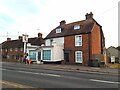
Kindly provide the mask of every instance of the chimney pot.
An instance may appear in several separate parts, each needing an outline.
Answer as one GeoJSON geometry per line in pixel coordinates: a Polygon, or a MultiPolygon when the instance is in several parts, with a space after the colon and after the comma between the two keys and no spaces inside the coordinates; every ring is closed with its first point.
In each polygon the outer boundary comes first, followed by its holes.
{"type": "Polygon", "coordinates": [[[86,15],[86,21],[88,19],[92,19],[93,17],[93,13],[92,12],[88,13],[90,14],[86,13],[85,17],[86,15]]]}

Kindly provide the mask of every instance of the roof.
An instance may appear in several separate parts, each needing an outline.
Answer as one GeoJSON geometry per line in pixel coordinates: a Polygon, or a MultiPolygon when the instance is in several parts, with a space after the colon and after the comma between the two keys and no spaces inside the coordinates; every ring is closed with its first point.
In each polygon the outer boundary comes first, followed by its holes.
{"type": "Polygon", "coordinates": [[[89,20],[84,20],[71,23],[67,24],[64,25],[64,27],[60,25],[51,31],[45,38],[46,39],[52,38],[63,37],[68,36],[81,34],[90,33],[93,27],[95,22],[97,22],[93,19],[87,19],[89,20]],[[74,30],[74,26],[76,25],[80,25],[81,28],[77,30],[74,30]],[[62,28],[62,32],[60,33],[56,33],[56,29],[58,28],[62,28]]]}
{"type": "Polygon", "coordinates": [[[6,49],[13,48],[19,48],[23,47],[23,42],[20,40],[13,40],[9,41],[6,41],[2,43],[2,47],[3,49],[8,48],[6,49]]]}
{"type": "MultiPolygon", "coordinates": [[[[19,40],[14,40],[6,41],[2,43],[2,47],[3,49],[6,48],[20,48],[24,46],[23,42],[21,41],[23,40],[17,39],[19,40]]],[[[28,43],[30,43],[32,45],[36,45],[41,46],[39,45],[44,44],[44,42],[43,38],[36,37],[34,38],[28,38],[28,43]]]]}
{"type": "Polygon", "coordinates": [[[40,45],[44,44],[44,42],[43,38],[36,37],[34,38],[30,38],[28,39],[28,43],[31,43],[31,45],[37,45],[42,46],[40,45]]]}
{"type": "Polygon", "coordinates": [[[108,52],[110,53],[110,56],[115,56],[116,57],[120,57],[120,56],[119,56],[120,52],[119,50],[112,46],[108,48],[107,51],[108,52]]]}

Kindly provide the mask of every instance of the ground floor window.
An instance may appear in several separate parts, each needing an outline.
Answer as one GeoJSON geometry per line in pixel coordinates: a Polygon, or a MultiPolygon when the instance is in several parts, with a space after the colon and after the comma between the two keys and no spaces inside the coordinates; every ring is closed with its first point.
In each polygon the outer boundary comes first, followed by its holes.
{"type": "Polygon", "coordinates": [[[33,51],[29,51],[29,59],[36,60],[36,51],[32,50],[33,51]]]}
{"type": "Polygon", "coordinates": [[[75,54],[76,59],[76,63],[82,63],[83,60],[82,55],[82,51],[76,51],[75,54]]]}
{"type": "Polygon", "coordinates": [[[51,50],[43,50],[43,60],[51,60],[51,50]]]}

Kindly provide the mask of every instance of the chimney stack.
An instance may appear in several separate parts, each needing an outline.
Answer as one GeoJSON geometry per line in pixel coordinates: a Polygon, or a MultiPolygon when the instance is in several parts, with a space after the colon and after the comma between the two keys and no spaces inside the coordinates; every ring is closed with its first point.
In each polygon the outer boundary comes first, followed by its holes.
{"type": "Polygon", "coordinates": [[[22,36],[19,36],[19,40],[22,40],[22,36]]]}
{"type": "Polygon", "coordinates": [[[38,33],[38,37],[41,38],[42,38],[42,33],[38,33]]]}
{"type": "Polygon", "coordinates": [[[92,19],[93,17],[93,13],[91,11],[89,15],[88,13],[84,16],[86,16],[86,21],[88,19],[92,19]]]}
{"type": "Polygon", "coordinates": [[[11,41],[11,38],[7,38],[7,41],[11,41]]]}
{"type": "Polygon", "coordinates": [[[60,22],[60,26],[62,26],[66,24],[66,22],[67,21],[63,20],[60,22]]]}

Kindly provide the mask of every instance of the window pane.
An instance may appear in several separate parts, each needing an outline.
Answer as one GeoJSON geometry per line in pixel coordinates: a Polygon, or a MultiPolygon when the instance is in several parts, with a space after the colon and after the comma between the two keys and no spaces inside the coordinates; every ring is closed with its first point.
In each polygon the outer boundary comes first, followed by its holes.
{"type": "Polygon", "coordinates": [[[74,28],[74,30],[76,30],[80,29],[80,25],[75,25],[74,28]]]}
{"type": "Polygon", "coordinates": [[[76,36],[75,39],[75,46],[82,46],[82,36],[80,35],[78,36],[76,36]]]}
{"type": "Polygon", "coordinates": [[[46,60],[51,60],[51,50],[44,50],[43,53],[43,59],[46,60]]]}
{"type": "Polygon", "coordinates": [[[36,60],[36,52],[34,51],[30,51],[29,54],[29,58],[33,60],[36,60]]]}
{"type": "Polygon", "coordinates": [[[81,63],[82,63],[82,52],[81,51],[77,51],[76,54],[76,62],[81,63]]]}
{"type": "Polygon", "coordinates": [[[57,28],[56,31],[56,33],[61,33],[61,28],[57,28]]]}

